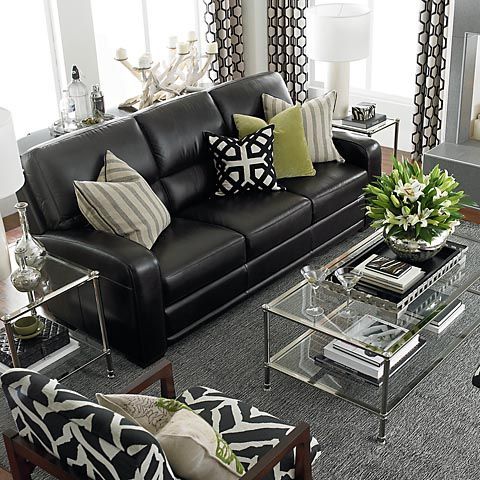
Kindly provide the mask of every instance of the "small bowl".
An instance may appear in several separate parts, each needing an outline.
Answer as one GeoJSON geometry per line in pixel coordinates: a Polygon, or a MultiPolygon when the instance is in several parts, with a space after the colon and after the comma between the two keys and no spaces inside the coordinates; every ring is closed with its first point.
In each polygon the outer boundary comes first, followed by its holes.
{"type": "Polygon", "coordinates": [[[20,318],[16,320],[13,326],[13,329],[15,333],[22,336],[26,336],[35,333],[38,327],[38,319],[33,316],[26,316],[20,318]]]}

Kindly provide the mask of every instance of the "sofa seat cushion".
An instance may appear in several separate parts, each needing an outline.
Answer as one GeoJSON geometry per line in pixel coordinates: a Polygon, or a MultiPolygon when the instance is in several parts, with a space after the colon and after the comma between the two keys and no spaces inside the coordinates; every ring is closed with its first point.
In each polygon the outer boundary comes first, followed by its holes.
{"type": "MultiPolygon", "coordinates": [[[[205,387],[193,387],[183,392],[179,400],[187,405],[209,423],[222,437],[229,445],[247,471],[253,467],[256,463],[285,437],[294,427],[284,423],[276,417],[261,411],[255,407],[236,399],[227,396],[218,391],[205,387]]],[[[280,464],[276,465],[273,471],[264,477],[264,480],[291,480],[295,479],[294,456],[292,451],[290,454],[285,456],[280,464]]],[[[311,447],[312,464],[320,457],[320,448],[317,440],[312,436],[311,447]]]]}
{"type": "Polygon", "coordinates": [[[171,224],[162,234],[153,246],[151,250],[159,262],[164,292],[164,299],[166,306],[170,305],[229,273],[246,263],[245,246],[245,239],[241,234],[223,227],[198,221],[179,218],[172,218],[171,224]]]}
{"type": "Polygon", "coordinates": [[[313,208],[313,223],[317,222],[356,200],[363,194],[363,188],[368,184],[368,176],[367,171],[357,166],[348,163],[326,162],[326,163],[315,163],[316,173],[315,177],[307,177],[284,179],[278,182],[290,192],[303,196],[311,200],[313,208]]]}
{"type": "Polygon", "coordinates": [[[179,216],[225,227],[241,234],[246,238],[247,260],[255,258],[287,240],[310,226],[312,217],[310,200],[288,192],[244,192],[232,197],[226,197],[212,198],[180,212],[179,216]]]}

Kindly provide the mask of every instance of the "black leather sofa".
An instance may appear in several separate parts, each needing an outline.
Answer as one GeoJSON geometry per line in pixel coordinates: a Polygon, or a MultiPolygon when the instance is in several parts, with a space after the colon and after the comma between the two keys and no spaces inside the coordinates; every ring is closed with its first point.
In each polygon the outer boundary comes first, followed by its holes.
{"type": "MultiPolygon", "coordinates": [[[[278,74],[266,73],[220,85],[207,92],[197,93],[158,105],[125,118],[59,138],[35,147],[22,156],[26,182],[18,196],[30,204],[28,213],[31,230],[51,253],[100,271],[102,293],[111,344],[143,367],[164,355],[167,345],[300,262],[304,262],[311,253],[363,227],[365,222],[362,189],[373,176],[380,174],[381,152],[378,143],[368,138],[341,133],[334,133],[335,145],[346,160],[344,164],[333,162],[315,165],[317,176],[282,180],[287,191],[264,193],[245,193],[232,197],[214,198],[214,170],[208,156],[203,131],[236,136],[232,115],[236,112],[263,117],[261,94],[266,93],[289,101],[286,85],[278,74]],[[141,173],[171,212],[173,222],[162,234],[151,250],[124,238],[93,230],[81,215],[74,195],[73,180],[96,180],[107,148],[141,173]]],[[[63,322],[93,335],[99,335],[92,289],[87,285],[50,303],[49,307],[63,322]]]]}

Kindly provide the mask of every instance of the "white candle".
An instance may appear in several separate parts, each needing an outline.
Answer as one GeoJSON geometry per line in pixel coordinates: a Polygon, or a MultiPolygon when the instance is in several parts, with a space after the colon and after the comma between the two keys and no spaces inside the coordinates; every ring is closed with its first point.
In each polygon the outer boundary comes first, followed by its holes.
{"type": "Polygon", "coordinates": [[[206,46],[206,53],[209,54],[217,54],[218,52],[218,44],[215,42],[211,43],[208,43],[206,46]]]}
{"type": "Polygon", "coordinates": [[[117,48],[116,53],[116,57],[114,57],[118,60],[125,60],[128,58],[127,51],[125,48],[117,48]]]}
{"type": "Polygon", "coordinates": [[[192,42],[196,41],[197,39],[197,35],[195,31],[191,31],[187,32],[187,41],[192,42]]]}
{"type": "Polygon", "coordinates": [[[181,55],[186,54],[188,54],[190,51],[190,47],[189,43],[185,42],[181,42],[177,44],[177,53],[181,55]]]}
{"type": "Polygon", "coordinates": [[[178,41],[177,36],[170,36],[168,39],[168,48],[175,49],[178,41]]]}
{"type": "Polygon", "coordinates": [[[145,53],[140,57],[138,62],[139,68],[148,68],[150,67],[152,62],[151,56],[148,52],[146,53],[145,53]]]}

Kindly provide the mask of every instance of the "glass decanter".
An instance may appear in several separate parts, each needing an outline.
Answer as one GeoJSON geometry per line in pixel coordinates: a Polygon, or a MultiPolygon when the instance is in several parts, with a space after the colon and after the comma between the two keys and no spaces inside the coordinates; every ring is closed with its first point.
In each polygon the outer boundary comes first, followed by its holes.
{"type": "MultiPolygon", "coordinates": [[[[11,275],[11,281],[13,285],[18,291],[31,293],[39,285],[41,278],[41,274],[39,270],[26,264],[26,250],[21,248],[18,252],[19,257],[17,261],[19,266],[11,275]]],[[[30,300],[33,301],[33,298],[30,300]]]]}
{"type": "Polygon", "coordinates": [[[17,241],[14,252],[15,252],[15,258],[18,265],[20,265],[22,255],[23,256],[27,266],[40,270],[45,263],[47,253],[45,247],[30,234],[26,211],[29,203],[23,202],[18,202],[15,206],[18,212],[22,234],[21,238],[17,241]]]}

